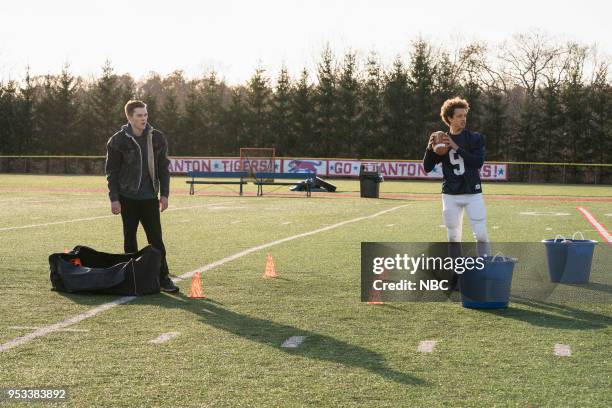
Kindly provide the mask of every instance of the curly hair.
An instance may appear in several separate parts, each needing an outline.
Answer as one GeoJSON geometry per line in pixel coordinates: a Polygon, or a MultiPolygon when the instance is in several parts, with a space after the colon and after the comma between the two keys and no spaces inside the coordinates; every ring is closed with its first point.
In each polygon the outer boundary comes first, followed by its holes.
{"type": "Polygon", "coordinates": [[[442,120],[446,125],[450,126],[449,118],[453,117],[455,109],[467,109],[469,112],[469,105],[467,101],[458,97],[453,97],[455,98],[448,99],[444,102],[441,108],[440,112],[440,116],[442,120]]]}

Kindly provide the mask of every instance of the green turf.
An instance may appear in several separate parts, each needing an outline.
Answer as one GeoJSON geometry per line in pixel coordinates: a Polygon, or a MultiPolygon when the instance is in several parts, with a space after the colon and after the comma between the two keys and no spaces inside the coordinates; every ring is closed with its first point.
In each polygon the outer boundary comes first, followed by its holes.
{"type": "MultiPolygon", "coordinates": [[[[181,177],[172,180],[171,210],[161,215],[172,274],[179,275],[254,246],[400,206],[392,212],[260,250],[213,269],[202,275],[207,300],[187,300],[188,280],[179,283],[184,294],[145,296],[70,327],[88,332],[56,332],[0,354],[0,387],[68,387],[71,407],[322,406],[611,406],[611,305],[604,303],[514,301],[508,310],[489,312],[463,309],[459,303],[396,303],[372,307],[359,302],[360,241],[444,241],[440,200],[333,198],[315,194],[308,199],[298,192],[290,196],[239,197],[222,195],[188,196],[181,177]],[[267,253],[273,254],[280,279],[262,279],[267,253]],[[280,344],[293,335],[308,336],[296,350],[281,349],[280,344]],[[415,351],[420,340],[438,340],[434,353],[424,354],[415,351]],[[159,346],[148,343],[161,333],[178,331],[181,335],[159,346]],[[557,357],[552,354],[555,343],[571,344],[572,357],[557,357]]],[[[0,181],[0,300],[0,344],[33,331],[12,326],[40,326],[57,323],[116,297],[63,295],[49,290],[47,255],[81,243],[108,252],[122,252],[121,220],[110,214],[102,177],[0,175],[0,181]],[[85,218],[93,218],[65,224],[37,225],[85,218]]],[[[529,242],[582,230],[586,238],[602,240],[575,208],[582,204],[608,228],[610,224],[611,201],[493,200],[486,202],[491,240],[529,242]],[[530,216],[521,212],[548,212],[569,214],[530,216]]],[[[611,197],[610,187],[589,186],[486,184],[486,194],[611,197]]],[[[382,193],[438,193],[439,182],[391,182],[382,184],[382,193]]],[[[343,180],[337,182],[340,192],[358,192],[358,182],[343,180]]],[[[471,233],[465,221],[464,238],[469,241],[471,233]]],[[[228,189],[212,187],[226,195],[228,189]]]]}

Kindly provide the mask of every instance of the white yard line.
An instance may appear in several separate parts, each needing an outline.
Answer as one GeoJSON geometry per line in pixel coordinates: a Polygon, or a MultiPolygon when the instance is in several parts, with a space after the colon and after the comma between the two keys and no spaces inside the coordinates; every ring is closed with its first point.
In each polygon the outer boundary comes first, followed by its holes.
{"type": "Polygon", "coordinates": [[[282,348],[290,348],[294,349],[299,347],[299,346],[306,338],[306,336],[292,336],[284,341],[281,345],[282,348]]]}
{"type": "MultiPolygon", "coordinates": [[[[24,229],[30,228],[41,227],[64,224],[94,220],[114,217],[118,217],[118,215],[111,215],[102,216],[90,217],[68,220],[46,223],[25,225],[23,226],[6,227],[0,228],[0,231],[6,231],[24,229]]],[[[191,209],[200,208],[204,208],[218,205],[223,203],[216,203],[214,204],[209,204],[196,206],[180,207],[175,207],[169,208],[165,211],[173,211],[191,209]]]]}
{"type": "Polygon", "coordinates": [[[602,224],[598,222],[592,214],[587,210],[583,207],[577,207],[578,210],[597,231],[601,237],[609,243],[612,243],[612,236],[602,224]]]}
{"type": "Polygon", "coordinates": [[[49,226],[55,225],[65,224],[79,222],[88,221],[107,218],[113,217],[116,215],[108,215],[104,216],[91,217],[76,219],[60,221],[47,223],[35,224],[26,225],[22,226],[6,227],[0,228],[0,231],[6,231],[24,229],[49,226]]]}
{"type": "Polygon", "coordinates": [[[155,344],[161,344],[166,342],[176,337],[181,334],[178,332],[168,332],[162,334],[156,338],[150,341],[150,343],[155,344]]]}
{"type": "MultiPolygon", "coordinates": [[[[35,330],[39,329],[39,327],[31,326],[12,326],[7,328],[15,330],[35,330]]],[[[87,332],[90,330],[82,329],[73,329],[70,328],[66,329],[62,329],[57,331],[72,332],[87,332]]]]}
{"type": "Polygon", "coordinates": [[[250,248],[239,252],[235,254],[209,264],[192,271],[183,274],[174,280],[176,281],[186,279],[191,277],[197,272],[201,273],[215,268],[226,263],[257,251],[281,244],[290,241],[334,229],[349,224],[376,217],[396,210],[410,205],[408,204],[403,205],[384,210],[371,215],[359,217],[349,220],[344,221],[307,232],[288,237],[250,248]]]}
{"type": "Polygon", "coordinates": [[[417,348],[417,352],[426,353],[432,353],[437,343],[437,341],[431,340],[426,340],[420,342],[417,348]]]}
{"type": "Polygon", "coordinates": [[[120,304],[126,303],[134,299],[134,296],[125,296],[104,304],[100,305],[81,314],[72,317],[64,321],[39,328],[33,332],[16,338],[0,345],[0,352],[22,345],[36,338],[45,336],[51,333],[60,331],[67,327],[78,323],[86,319],[94,316],[111,308],[120,304]]]}
{"type": "MultiPolygon", "coordinates": [[[[204,272],[247,255],[256,251],[297,239],[333,229],[349,224],[377,217],[384,214],[409,206],[409,204],[394,207],[370,215],[359,217],[334,224],[311,231],[284,238],[247,249],[192,271],[183,274],[178,277],[173,279],[176,282],[189,278],[196,272],[204,272]]],[[[118,305],[126,303],[136,298],[133,296],[125,296],[115,300],[98,306],[83,313],[58,323],[42,327],[31,333],[16,338],[0,345],[0,352],[8,350],[26,343],[36,338],[45,336],[49,334],[60,330],[94,316],[118,305]]]]}
{"type": "Polygon", "coordinates": [[[554,347],[554,355],[566,357],[571,355],[572,354],[570,345],[563,344],[557,343],[554,347]]]}

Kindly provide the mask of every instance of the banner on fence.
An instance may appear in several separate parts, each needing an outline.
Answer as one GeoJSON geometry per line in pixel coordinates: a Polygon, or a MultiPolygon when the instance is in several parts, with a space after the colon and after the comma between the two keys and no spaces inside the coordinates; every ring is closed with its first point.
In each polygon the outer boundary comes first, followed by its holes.
{"type": "MultiPolygon", "coordinates": [[[[300,173],[315,172],[322,177],[348,177],[355,178],[359,176],[360,167],[363,163],[369,170],[377,166],[382,175],[387,179],[438,179],[442,178],[441,164],[437,165],[431,173],[425,172],[421,161],[378,161],[339,159],[287,158],[276,158],[275,163],[275,171],[281,173],[300,173]]],[[[231,172],[246,170],[250,167],[256,170],[259,166],[265,167],[269,161],[265,159],[260,160],[254,159],[242,164],[239,157],[182,157],[180,158],[170,158],[170,172],[174,174],[183,174],[190,171],[231,172]]],[[[481,169],[481,179],[486,180],[504,181],[508,180],[508,164],[485,163],[481,169]]]]}

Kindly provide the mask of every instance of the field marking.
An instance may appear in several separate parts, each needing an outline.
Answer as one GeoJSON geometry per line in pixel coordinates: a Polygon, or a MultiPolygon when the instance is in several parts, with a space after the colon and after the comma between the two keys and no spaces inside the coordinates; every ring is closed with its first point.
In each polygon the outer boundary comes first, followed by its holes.
{"type": "Polygon", "coordinates": [[[106,218],[114,217],[116,215],[107,215],[103,216],[99,216],[76,219],[54,222],[37,224],[33,224],[21,226],[7,227],[0,228],[0,231],[6,231],[23,229],[48,226],[55,225],[71,223],[77,222],[88,221],[106,218]]]}
{"type": "Polygon", "coordinates": [[[154,339],[149,341],[149,343],[154,344],[161,344],[166,342],[180,335],[180,332],[168,332],[162,334],[156,338],[154,339]]]}
{"type": "Polygon", "coordinates": [[[437,341],[433,340],[425,340],[420,342],[417,348],[417,352],[426,353],[432,353],[437,343],[437,341]]]}
{"type": "Polygon", "coordinates": [[[291,221],[288,221],[281,223],[281,225],[288,225],[292,223],[291,221]]]}
{"type": "Polygon", "coordinates": [[[291,336],[282,343],[281,346],[283,348],[290,348],[294,349],[299,347],[299,346],[306,338],[306,336],[291,336]]]}
{"type": "Polygon", "coordinates": [[[571,346],[569,345],[558,343],[554,345],[554,355],[559,356],[567,357],[572,355],[571,348],[571,346]]]}
{"type": "Polygon", "coordinates": [[[519,215],[540,216],[567,216],[571,215],[569,213],[559,212],[540,212],[535,211],[531,212],[520,212],[519,215]]]}
{"type": "Polygon", "coordinates": [[[72,317],[61,322],[38,328],[34,332],[18,337],[3,344],[0,344],[0,352],[2,352],[26,343],[36,338],[45,336],[51,333],[59,331],[67,327],[78,323],[86,319],[94,316],[100,313],[110,309],[115,306],[126,303],[136,298],[135,296],[125,296],[107,303],[100,305],[81,314],[72,317]]]}
{"type": "MultiPolygon", "coordinates": [[[[373,214],[359,217],[334,224],[311,231],[295,235],[250,248],[219,260],[192,271],[183,274],[172,280],[178,282],[188,278],[197,272],[204,272],[254,252],[300,238],[337,228],[345,225],[376,217],[411,205],[409,204],[402,205],[383,210],[373,214]]],[[[107,303],[98,306],[85,312],[65,320],[61,322],[42,327],[31,333],[14,339],[0,345],[0,352],[2,352],[27,343],[36,338],[41,337],[60,330],[94,316],[118,305],[127,303],[137,298],[134,296],[124,296],[107,303]]]]}
{"type": "Polygon", "coordinates": [[[210,210],[221,210],[232,209],[230,210],[239,209],[244,209],[249,207],[241,206],[223,206],[218,204],[214,206],[211,206],[210,210]]]}
{"type": "MultiPolygon", "coordinates": [[[[612,202],[612,196],[586,196],[582,197],[567,195],[522,195],[500,194],[488,194],[483,197],[488,200],[499,200],[503,201],[508,200],[531,201],[536,200],[562,202],[612,202]]],[[[17,188],[10,187],[8,188],[0,188],[0,193],[7,193],[14,192],[18,193],[29,192],[37,193],[54,192],[60,193],[64,192],[85,195],[93,193],[106,193],[109,191],[105,188],[35,188],[21,187],[17,188]]],[[[382,193],[380,198],[393,198],[423,200],[440,200],[440,193],[382,193]]],[[[355,192],[337,193],[339,192],[329,193],[319,192],[316,196],[328,198],[358,198],[361,194],[356,190],[355,192]]],[[[235,196],[236,192],[221,190],[209,190],[210,194],[198,192],[197,196],[235,196]]],[[[172,191],[173,196],[191,196],[187,189],[181,190],[172,191]]],[[[276,196],[295,196],[295,193],[270,193],[267,195],[276,196]]],[[[244,196],[255,196],[256,192],[245,192],[244,196]]]]}
{"type": "MultiPolygon", "coordinates": [[[[56,225],[78,222],[89,221],[94,220],[114,217],[118,217],[119,215],[110,214],[102,216],[90,217],[68,220],[46,223],[25,225],[23,226],[6,227],[0,228],[0,231],[6,231],[23,229],[56,225]]],[[[216,203],[214,204],[210,204],[193,206],[181,207],[172,207],[167,209],[166,211],[171,211],[191,209],[198,208],[203,208],[217,205],[222,203],[216,203]]]]}
{"type": "Polygon", "coordinates": [[[386,227],[392,227],[396,224],[387,224],[386,227]]]}
{"type": "Polygon", "coordinates": [[[612,243],[612,236],[603,225],[599,223],[591,213],[583,207],[578,206],[577,209],[597,231],[602,238],[608,243],[612,243]]]}
{"type": "MultiPolygon", "coordinates": [[[[39,329],[39,327],[33,326],[12,326],[7,328],[15,330],[35,330],[39,329]]],[[[74,329],[69,328],[65,329],[62,329],[57,331],[72,332],[87,332],[90,330],[82,329],[74,329]]]]}
{"type": "Polygon", "coordinates": [[[254,252],[294,240],[330,230],[349,224],[372,218],[409,206],[411,204],[406,204],[394,207],[366,216],[359,217],[323,227],[307,232],[284,238],[244,250],[237,253],[194,270],[183,274],[173,280],[177,281],[190,278],[197,272],[202,273],[239,258],[254,252]]]}

